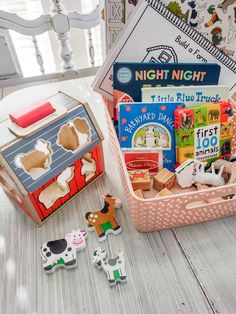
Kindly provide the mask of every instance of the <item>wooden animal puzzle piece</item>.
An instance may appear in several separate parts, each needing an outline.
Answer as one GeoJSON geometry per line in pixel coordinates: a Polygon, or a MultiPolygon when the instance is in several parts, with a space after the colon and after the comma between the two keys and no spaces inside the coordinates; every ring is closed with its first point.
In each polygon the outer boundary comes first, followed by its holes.
{"type": "Polygon", "coordinates": [[[195,183],[199,183],[209,185],[216,186],[221,186],[225,184],[224,178],[222,176],[225,165],[222,165],[218,174],[215,173],[215,166],[213,162],[211,168],[211,173],[206,173],[204,167],[201,167],[201,170],[199,166],[198,165],[196,175],[194,179],[195,183]]]}
{"type": "Polygon", "coordinates": [[[42,245],[40,251],[41,256],[43,264],[43,267],[46,273],[52,273],[57,269],[63,267],[69,269],[77,267],[77,251],[83,250],[86,246],[86,241],[87,235],[85,231],[80,229],[67,234],[66,234],[64,238],[47,242],[42,245]]]}
{"type": "Polygon", "coordinates": [[[215,168],[216,170],[220,170],[223,165],[224,167],[224,173],[226,173],[230,175],[230,177],[228,183],[229,184],[231,184],[236,183],[236,162],[232,162],[221,159],[220,159],[215,162],[215,168]]]}
{"type": "Polygon", "coordinates": [[[35,180],[37,179],[50,170],[50,166],[52,161],[51,157],[52,155],[51,144],[41,139],[39,139],[36,143],[33,151],[28,152],[27,154],[20,154],[16,156],[15,161],[16,166],[20,168],[24,169],[24,171],[31,175],[32,179],[35,180]]]}
{"type": "Polygon", "coordinates": [[[195,159],[189,159],[185,161],[185,162],[175,169],[176,176],[177,182],[181,188],[185,188],[190,187],[194,184],[197,170],[198,169],[202,167],[204,168],[204,163],[199,161],[195,159]]]}
{"type": "Polygon", "coordinates": [[[107,275],[108,283],[110,286],[114,286],[118,282],[119,282],[123,283],[127,281],[127,276],[125,270],[125,262],[122,249],[117,250],[117,257],[113,258],[114,259],[109,259],[105,250],[98,247],[98,248],[94,250],[92,260],[93,264],[99,269],[103,269],[107,275]]]}
{"type": "Polygon", "coordinates": [[[169,190],[169,189],[165,188],[159,192],[155,197],[157,198],[161,197],[170,196],[174,194],[169,190]]]}
{"type": "Polygon", "coordinates": [[[140,189],[145,190],[150,190],[151,186],[150,175],[148,170],[146,169],[142,170],[134,170],[128,171],[131,183],[134,190],[140,189]]]}
{"type": "Polygon", "coordinates": [[[143,191],[140,189],[136,190],[134,192],[136,196],[142,199],[144,199],[143,191]]]}
{"type": "Polygon", "coordinates": [[[101,210],[93,212],[87,212],[85,216],[86,220],[88,224],[88,229],[91,231],[95,229],[96,232],[98,237],[98,240],[101,241],[105,240],[108,234],[111,233],[115,234],[115,235],[121,232],[121,228],[119,224],[117,222],[115,216],[115,211],[116,207],[120,204],[116,205],[116,198],[108,194],[104,196],[103,197],[105,201],[104,207],[101,210]]]}
{"type": "Polygon", "coordinates": [[[96,172],[97,167],[96,166],[96,162],[92,157],[91,159],[92,154],[91,153],[87,153],[89,154],[84,155],[82,159],[81,158],[82,166],[81,171],[81,175],[84,175],[85,177],[85,182],[89,181],[95,174],[96,172]]]}
{"type": "Polygon", "coordinates": [[[73,179],[75,167],[71,166],[72,167],[67,167],[57,178],[57,180],[43,190],[42,191],[39,195],[39,201],[44,204],[44,205],[47,209],[51,207],[59,198],[63,197],[70,192],[69,181],[73,179]]]}
{"type": "Polygon", "coordinates": [[[87,144],[90,140],[90,127],[86,119],[82,118],[83,119],[77,118],[72,121],[70,121],[66,124],[61,127],[58,135],[57,144],[65,149],[65,150],[73,152],[73,153],[77,151],[87,144]]]}

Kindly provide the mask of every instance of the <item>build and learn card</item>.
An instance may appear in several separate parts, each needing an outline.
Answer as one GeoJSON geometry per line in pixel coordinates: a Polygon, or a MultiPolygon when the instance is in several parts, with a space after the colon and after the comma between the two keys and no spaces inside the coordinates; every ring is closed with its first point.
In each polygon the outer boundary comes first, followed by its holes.
{"type": "Polygon", "coordinates": [[[225,156],[231,157],[232,135],[232,129],[233,111],[232,104],[227,102],[220,102],[218,103],[213,103],[197,106],[193,108],[177,109],[174,116],[175,121],[176,151],[176,156],[177,164],[181,164],[188,159],[191,158],[197,159],[203,161],[212,161],[225,156]]]}

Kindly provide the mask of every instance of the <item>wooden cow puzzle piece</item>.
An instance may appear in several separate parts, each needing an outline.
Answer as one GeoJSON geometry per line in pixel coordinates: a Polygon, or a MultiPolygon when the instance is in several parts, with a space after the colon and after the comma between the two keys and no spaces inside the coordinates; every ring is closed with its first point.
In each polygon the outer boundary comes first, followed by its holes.
{"type": "Polygon", "coordinates": [[[108,194],[104,196],[105,203],[103,208],[101,210],[93,212],[87,212],[85,216],[86,220],[88,224],[88,229],[91,231],[95,229],[96,232],[98,237],[98,241],[104,241],[109,233],[117,234],[121,232],[121,228],[119,224],[117,222],[115,216],[115,210],[117,207],[116,202],[116,198],[108,194]]]}
{"type": "Polygon", "coordinates": [[[105,250],[103,250],[99,247],[95,249],[93,254],[92,261],[95,266],[99,269],[103,269],[107,275],[108,283],[110,286],[114,286],[118,282],[119,282],[123,283],[127,281],[127,276],[125,270],[125,262],[122,249],[117,250],[117,257],[112,259],[108,258],[105,250]]]}
{"type": "Polygon", "coordinates": [[[41,247],[40,252],[43,264],[43,267],[46,273],[52,273],[57,269],[63,267],[67,269],[71,269],[77,267],[77,251],[83,250],[86,246],[86,241],[87,235],[84,230],[77,230],[65,235],[65,237],[61,239],[51,241],[44,243],[41,247]]]}

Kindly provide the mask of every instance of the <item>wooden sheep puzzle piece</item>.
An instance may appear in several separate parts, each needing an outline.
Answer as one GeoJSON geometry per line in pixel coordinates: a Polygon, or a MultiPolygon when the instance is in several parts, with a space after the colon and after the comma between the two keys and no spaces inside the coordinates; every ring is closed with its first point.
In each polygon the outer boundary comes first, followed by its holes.
{"type": "Polygon", "coordinates": [[[109,233],[117,234],[121,232],[121,228],[119,224],[117,222],[115,216],[115,209],[121,206],[119,198],[118,201],[118,205],[116,205],[116,198],[108,194],[104,196],[105,203],[104,206],[101,210],[93,212],[90,212],[86,213],[85,217],[88,224],[88,229],[91,231],[95,229],[96,232],[98,237],[98,241],[104,241],[109,233]]]}
{"type": "Polygon", "coordinates": [[[158,174],[154,176],[153,188],[159,191],[163,190],[165,188],[171,189],[174,186],[175,182],[176,174],[172,172],[165,168],[163,168],[158,174]]]}
{"type": "Polygon", "coordinates": [[[99,246],[98,248],[94,250],[92,260],[93,264],[99,269],[103,269],[107,275],[108,283],[110,286],[114,286],[118,282],[119,282],[123,283],[127,281],[127,276],[125,270],[125,262],[122,249],[117,250],[117,257],[112,259],[109,259],[107,255],[106,250],[102,250],[99,246]]]}
{"type": "Polygon", "coordinates": [[[72,167],[67,167],[57,178],[57,180],[40,192],[39,197],[39,201],[42,202],[47,209],[51,207],[55,202],[57,200],[62,197],[63,197],[68,193],[70,192],[69,181],[73,180],[75,167],[71,166],[72,167]]]}
{"type": "Polygon", "coordinates": [[[77,251],[83,250],[86,246],[86,241],[87,235],[84,230],[77,230],[65,235],[65,237],[61,239],[51,241],[44,243],[41,247],[40,252],[43,264],[43,267],[46,273],[52,273],[57,269],[63,267],[67,269],[71,269],[77,267],[77,251]]]}

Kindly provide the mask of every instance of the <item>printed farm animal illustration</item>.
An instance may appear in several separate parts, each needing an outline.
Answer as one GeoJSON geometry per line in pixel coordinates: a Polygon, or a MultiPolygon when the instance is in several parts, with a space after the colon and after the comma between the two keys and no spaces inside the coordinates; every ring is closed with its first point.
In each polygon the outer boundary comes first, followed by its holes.
{"type": "Polygon", "coordinates": [[[62,126],[60,130],[58,135],[57,144],[62,147],[66,150],[74,153],[75,152],[79,149],[80,149],[89,142],[90,138],[90,127],[86,119],[83,119],[77,118],[72,121],[70,121],[66,124],[62,126]]]}
{"type": "Polygon", "coordinates": [[[226,44],[228,44],[232,42],[236,39],[236,29],[233,24],[232,18],[230,15],[228,18],[229,29],[226,39],[226,44]]]}
{"type": "Polygon", "coordinates": [[[227,13],[227,11],[228,7],[232,5],[233,4],[235,4],[235,0],[225,0],[220,4],[219,3],[218,8],[221,8],[223,12],[223,13],[227,13]]]}
{"type": "Polygon", "coordinates": [[[231,145],[230,140],[226,140],[221,147],[221,154],[224,155],[230,155],[231,153],[231,145]]]}
{"type": "Polygon", "coordinates": [[[127,279],[127,276],[125,270],[125,262],[122,248],[117,251],[117,257],[113,258],[114,259],[109,259],[105,250],[98,247],[98,248],[94,250],[93,256],[92,259],[92,263],[99,269],[103,269],[107,275],[108,283],[110,286],[114,286],[118,282],[124,283],[127,279]]]}
{"type": "Polygon", "coordinates": [[[37,140],[37,141],[33,150],[25,154],[21,154],[17,156],[16,155],[15,162],[16,166],[23,169],[26,172],[31,175],[32,179],[35,180],[37,179],[50,170],[52,152],[50,143],[45,141],[41,139],[37,140]]]}
{"type": "Polygon", "coordinates": [[[208,120],[211,121],[217,121],[219,118],[219,110],[215,109],[211,109],[210,111],[209,109],[208,116],[208,120]]]}
{"type": "Polygon", "coordinates": [[[188,132],[181,134],[181,139],[183,143],[188,142],[189,142],[191,137],[193,133],[193,131],[189,133],[186,133],[188,132]]]}
{"type": "Polygon", "coordinates": [[[89,153],[85,155],[84,155],[82,159],[81,158],[82,166],[81,171],[81,175],[85,176],[85,182],[89,181],[95,174],[96,172],[97,167],[96,166],[96,161],[90,156],[93,154],[89,153]]]}
{"type": "Polygon", "coordinates": [[[154,130],[155,132],[155,127],[153,126],[148,126],[146,130],[146,147],[155,147],[156,145],[156,141],[157,137],[155,135],[154,130]]]}
{"type": "Polygon", "coordinates": [[[222,28],[220,27],[216,27],[211,30],[212,39],[212,43],[216,46],[220,45],[222,41],[225,41],[225,38],[223,38],[222,33],[222,28]]]}
{"type": "Polygon", "coordinates": [[[201,110],[197,110],[196,113],[196,122],[199,124],[205,122],[206,119],[204,114],[203,114],[201,110]]]}
{"type": "Polygon", "coordinates": [[[134,143],[134,147],[145,147],[145,140],[140,136],[138,136],[135,141],[134,143]]]}
{"type": "Polygon", "coordinates": [[[204,18],[205,17],[200,18],[199,15],[200,12],[205,9],[205,6],[201,7],[202,6],[198,7],[197,8],[196,1],[195,0],[189,1],[188,3],[189,7],[190,5],[191,11],[189,19],[189,25],[196,28],[197,26],[198,28],[200,23],[201,24],[204,18]]]}
{"type": "Polygon", "coordinates": [[[222,137],[224,136],[228,136],[229,138],[232,128],[232,124],[227,125],[221,124],[220,127],[220,132],[222,137]]]}
{"type": "Polygon", "coordinates": [[[48,209],[60,198],[65,196],[66,195],[70,192],[69,181],[73,179],[75,167],[71,166],[72,167],[68,167],[57,177],[56,181],[51,184],[44,189],[39,195],[39,201],[48,209]]]}
{"type": "Polygon", "coordinates": [[[103,197],[105,202],[104,206],[101,210],[93,212],[87,212],[85,216],[86,220],[87,221],[89,230],[91,231],[95,229],[96,232],[98,237],[98,241],[104,241],[109,233],[117,234],[121,232],[121,228],[117,221],[115,217],[116,202],[116,198],[108,194],[104,196],[103,197]]]}
{"type": "Polygon", "coordinates": [[[210,15],[211,13],[211,17],[209,21],[205,23],[205,27],[209,27],[216,23],[216,22],[220,20],[218,15],[216,11],[215,5],[211,5],[208,9],[207,11],[210,15]]]}
{"type": "Polygon", "coordinates": [[[47,242],[42,245],[40,251],[41,256],[43,264],[43,267],[46,273],[52,273],[58,268],[65,267],[63,268],[69,269],[77,267],[77,251],[83,250],[86,246],[86,241],[87,235],[84,230],[73,230],[70,234],[66,234],[64,238],[47,242]]]}
{"type": "Polygon", "coordinates": [[[192,129],[193,127],[193,121],[191,116],[187,115],[184,113],[182,117],[182,122],[181,120],[180,128],[183,130],[188,129],[192,129]]]}
{"type": "MultiPolygon", "coordinates": [[[[167,6],[166,6],[168,10],[172,12],[173,14],[182,19],[187,23],[188,22],[189,12],[191,10],[187,10],[184,14],[180,5],[180,4],[175,1],[170,1],[172,2],[169,2],[167,6]]],[[[185,0],[180,1],[183,3],[184,1],[185,0]]]]}

